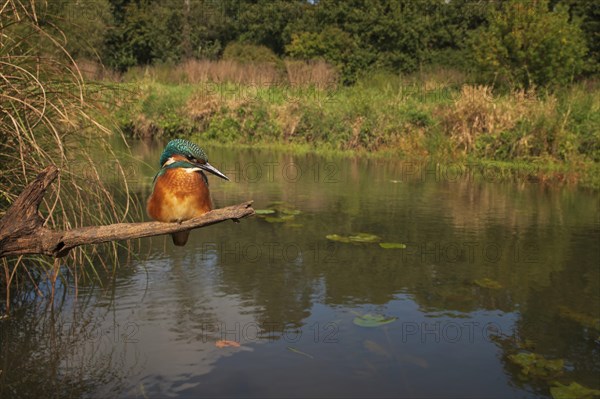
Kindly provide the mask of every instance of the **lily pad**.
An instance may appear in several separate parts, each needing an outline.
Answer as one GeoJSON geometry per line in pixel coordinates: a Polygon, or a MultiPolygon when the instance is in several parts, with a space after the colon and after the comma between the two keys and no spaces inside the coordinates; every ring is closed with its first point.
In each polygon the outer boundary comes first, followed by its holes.
{"type": "Polygon", "coordinates": [[[379,245],[381,248],[388,249],[405,249],[406,247],[406,245],[401,243],[390,243],[387,242],[383,243],[379,243],[379,245]]]}
{"type": "Polygon", "coordinates": [[[296,209],[282,209],[281,212],[282,213],[286,215],[290,215],[294,216],[298,215],[302,213],[300,210],[296,209]]]}
{"type": "Polygon", "coordinates": [[[350,241],[353,242],[370,243],[374,243],[379,241],[382,239],[378,236],[373,234],[367,233],[359,233],[357,234],[349,237],[350,241]]]}
{"type": "Polygon", "coordinates": [[[285,210],[294,210],[295,208],[292,204],[282,201],[275,201],[270,203],[267,207],[268,209],[272,209],[278,211],[278,212],[282,212],[285,210]]]}
{"type": "Polygon", "coordinates": [[[275,212],[275,210],[271,209],[257,209],[256,211],[255,209],[255,214],[258,215],[263,215],[274,214],[275,212]]]}
{"type": "Polygon", "coordinates": [[[474,280],[473,283],[478,286],[483,288],[494,289],[501,289],[503,286],[498,282],[492,279],[485,277],[485,278],[474,280]]]}
{"type": "Polygon", "coordinates": [[[526,353],[524,352],[508,356],[509,361],[521,368],[521,373],[523,376],[535,378],[548,378],[553,377],[562,373],[564,366],[564,359],[558,359],[550,360],[545,358],[544,356],[533,353],[526,353]]]}
{"type": "Polygon", "coordinates": [[[282,223],[289,222],[293,220],[295,216],[300,215],[302,211],[295,209],[291,204],[281,201],[277,201],[270,203],[266,209],[255,210],[256,215],[264,220],[269,223],[282,223]]]}
{"type": "Polygon", "coordinates": [[[349,237],[343,236],[341,236],[337,234],[331,234],[326,236],[327,239],[333,241],[341,242],[345,243],[349,243],[350,241],[349,237]]]}
{"type": "Polygon", "coordinates": [[[370,233],[359,233],[354,235],[348,236],[343,236],[336,234],[331,234],[326,236],[327,239],[334,241],[346,243],[375,243],[380,241],[382,239],[378,236],[370,233]]]}
{"type": "Polygon", "coordinates": [[[383,315],[375,314],[376,315],[370,314],[366,314],[359,316],[355,317],[353,321],[354,324],[363,327],[367,327],[371,328],[376,327],[394,322],[398,317],[387,317],[383,315]]]}
{"type": "Polygon", "coordinates": [[[600,396],[600,390],[588,388],[577,383],[573,382],[569,385],[564,385],[558,382],[553,383],[555,386],[550,388],[550,392],[553,398],[554,399],[570,399],[574,398],[583,399],[592,398],[600,396]]]}

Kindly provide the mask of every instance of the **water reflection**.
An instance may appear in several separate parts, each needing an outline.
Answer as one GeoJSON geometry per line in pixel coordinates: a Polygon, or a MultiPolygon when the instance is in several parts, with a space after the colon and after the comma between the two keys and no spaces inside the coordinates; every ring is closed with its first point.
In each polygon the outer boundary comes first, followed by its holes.
{"type": "MultiPolygon", "coordinates": [[[[14,314],[0,322],[0,397],[37,397],[44,392],[51,392],[53,397],[80,397],[90,395],[114,395],[126,387],[133,370],[139,367],[139,349],[129,344],[127,339],[131,325],[121,329],[119,324],[107,325],[103,323],[106,314],[93,311],[86,302],[74,301],[65,302],[61,299],[73,296],[73,292],[59,284],[57,288],[57,299],[53,303],[33,297],[14,314]]],[[[49,292],[49,287],[40,286],[41,291],[49,292]]],[[[86,301],[87,294],[79,298],[86,301]]]]}
{"type": "MultiPolygon", "coordinates": [[[[239,224],[225,223],[192,232],[188,246],[175,249],[167,237],[143,240],[140,259],[123,267],[102,288],[90,287],[78,297],[85,298],[87,318],[59,310],[55,312],[68,321],[79,320],[109,331],[118,325],[129,340],[85,351],[78,338],[72,353],[89,354],[86,364],[94,361],[112,365],[62,374],[82,381],[74,397],[87,392],[94,396],[107,388],[127,396],[301,395],[388,396],[478,396],[521,397],[548,396],[552,380],[522,379],[519,368],[506,359],[511,354],[528,351],[552,359],[565,359],[565,371],[555,380],[599,388],[600,354],[599,337],[600,296],[598,195],[569,189],[550,189],[534,182],[520,184],[488,182],[470,178],[449,180],[447,172],[417,173],[414,165],[403,162],[329,158],[254,150],[207,148],[210,162],[233,179],[230,183],[211,179],[211,190],[218,207],[253,199],[258,210],[286,202],[294,211],[287,220],[248,219],[239,224]],[[348,235],[361,232],[375,233],[387,242],[406,243],[406,249],[384,249],[375,244],[351,244],[328,241],[326,234],[348,235]],[[357,327],[353,318],[369,313],[399,318],[394,323],[374,328],[357,327]],[[216,348],[215,341],[223,339],[241,342],[241,348],[216,348]]],[[[132,169],[132,179],[142,198],[147,197],[163,144],[133,143],[134,152],[147,164],[132,169]]],[[[34,359],[42,344],[19,338],[13,340],[34,359]]],[[[50,339],[45,329],[30,330],[37,341],[50,339]]],[[[8,344],[2,347],[2,359],[13,356],[8,344]]],[[[2,381],[19,380],[2,374],[2,381]]]]}

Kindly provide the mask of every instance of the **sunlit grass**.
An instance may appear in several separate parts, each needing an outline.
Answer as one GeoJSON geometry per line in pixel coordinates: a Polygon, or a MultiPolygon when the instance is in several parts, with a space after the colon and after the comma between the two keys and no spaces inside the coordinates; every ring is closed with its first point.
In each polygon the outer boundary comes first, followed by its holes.
{"type": "Polygon", "coordinates": [[[280,145],[319,152],[337,152],[342,154],[410,159],[428,158],[442,161],[497,162],[530,165],[555,175],[557,180],[576,181],[595,188],[597,179],[590,175],[600,158],[600,91],[595,80],[583,81],[551,92],[534,88],[525,91],[474,84],[468,74],[453,70],[431,69],[408,75],[398,75],[382,71],[371,73],[352,86],[328,85],[293,85],[283,79],[276,84],[240,79],[233,75],[213,80],[208,74],[196,81],[183,77],[178,84],[164,74],[163,67],[149,67],[145,75],[129,76],[129,84],[137,85],[135,101],[117,110],[121,125],[134,137],[193,137],[202,142],[217,142],[221,144],[275,146],[280,145]]]}

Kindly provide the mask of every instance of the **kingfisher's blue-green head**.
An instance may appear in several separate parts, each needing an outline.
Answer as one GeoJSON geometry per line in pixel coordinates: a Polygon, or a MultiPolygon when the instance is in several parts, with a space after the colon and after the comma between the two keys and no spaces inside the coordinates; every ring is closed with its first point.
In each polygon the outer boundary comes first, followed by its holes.
{"type": "Polygon", "coordinates": [[[206,154],[198,145],[189,141],[182,139],[174,139],[169,142],[163,151],[160,160],[160,165],[161,167],[165,165],[169,159],[176,155],[180,155],[191,161],[192,159],[198,161],[203,160],[204,162],[208,162],[206,154]]]}
{"type": "Polygon", "coordinates": [[[160,160],[160,164],[162,168],[167,167],[175,167],[198,168],[209,172],[226,180],[230,179],[207,162],[208,160],[206,153],[196,144],[187,140],[181,139],[174,139],[169,142],[163,151],[160,160]]]}

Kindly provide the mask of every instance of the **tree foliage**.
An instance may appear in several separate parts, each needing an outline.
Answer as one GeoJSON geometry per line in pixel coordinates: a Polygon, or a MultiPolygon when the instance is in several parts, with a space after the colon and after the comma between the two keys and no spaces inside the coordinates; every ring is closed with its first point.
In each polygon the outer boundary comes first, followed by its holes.
{"type": "Polygon", "coordinates": [[[133,66],[160,63],[172,64],[188,59],[220,59],[230,44],[238,52],[242,50],[236,43],[268,49],[279,58],[322,59],[337,67],[344,83],[352,83],[361,75],[377,69],[395,73],[410,73],[432,64],[439,66],[470,70],[474,65],[486,81],[496,79],[525,86],[562,84],[581,72],[590,74],[599,72],[600,37],[599,28],[600,14],[594,0],[512,0],[507,2],[482,0],[240,0],[87,0],[83,2],[56,2],[51,6],[72,28],[65,28],[69,49],[76,57],[89,57],[98,53],[105,64],[123,72],[133,66]],[[88,18],[92,12],[98,18],[88,18]]]}
{"type": "Polygon", "coordinates": [[[567,83],[583,69],[586,49],[583,33],[575,21],[569,21],[568,9],[560,3],[553,10],[549,9],[547,0],[524,1],[520,0],[511,0],[503,3],[500,10],[492,11],[489,20],[489,25],[474,31],[472,44],[473,56],[477,65],[481,70],[485,78],[497,80],[526,88],[533,86],[549,86],[567,83]]]}

